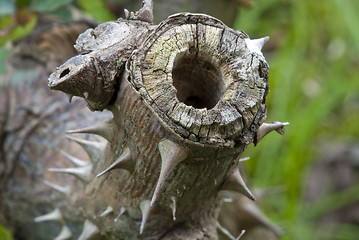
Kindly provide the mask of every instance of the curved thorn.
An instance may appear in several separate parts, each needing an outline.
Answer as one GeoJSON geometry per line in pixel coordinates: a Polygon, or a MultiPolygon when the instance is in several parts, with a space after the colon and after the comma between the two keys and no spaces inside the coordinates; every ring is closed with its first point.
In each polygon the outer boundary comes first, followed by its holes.
{"type": "Polygon", "coordinates": [[[130,15],[130,14],[129,10],[125,8],[124,10],[125,18],[125,19],[129,19],[130,15]]]}
{"type": "Polygon", "coordinates": [[[152,0],[143,0],[143,4],[141,9],[140,10],[136,12],[135,17],[137,19],[145,22],[152,23],[153,23],[153,4],[152,0]]]}
{"type": "Polygon", "coordinates": [[[246,231],[244,230],[242,230],[240,234],[236,239],[237,240],[238,240],[244,235],[246,231]]]}
{"type": "Polygon", "coordinates": [[[252,52],[262,55],[262,54],[261,50],[264,45],[269,39],[269,37],[267,36],[259,39],[255,39],[245,38],[245,41],[249,50],[252,52]]]}
{"type": "Polygon", "coordinates": [[[239,162],[242,162],[250,160],[250,157],[246,157],[245,158],[241,158],[240,157],[239,162]]]}
{"type": "Polygon", "coordinates": [[[88,240],[98,235],[99,231],[100,232],[97,226],[90,221],[86,219],[84,223],[83,230],[79,237],[78,236],[78,240],[88,240]]]}
{"type": "Polygon", "coordinates": [[[253,202],[246,199],[245,200],[242,204],[242,210],[247,217],[248,221],[256,222],[261,225],[264,226],[269,229],[279,237],[283,234],[282,230],[278,227],[271,223],[271,222],[264,214],[259,208],[258,205],[254,204],[253,202]]]}
{"type": "Polygon", "coordinates": [[[77,167],[81,167],[85,166],[89,164],[89,162],[79,159],[69,154],[62,150],[59,150],[60,153],[69,160],[77,167]]]}
{"type": "Polygon", "coordinates": [[[77,143],[86,151],[90,158],[92,162],[95,162],[99,160],[105,150],[107,144],[104,142],[91,141],[75,138],[71,136],[65,136],[69,139],[76,142],[77,143]]]}
{"type": "Polygon", "coordinates": [[[72,234],[69,228],[65,225],[62,228],[62,229],[58,236],[57,237],[56,236],[54,240],[62,240],[71,239],[72,235],[72,234]]]}
{"type": "Polygon", "coordinates": [[[115,125],[114,121],[111,120],[97,125],[84,128],[66,131],[66,133],[70,134],[81,133],[93,134],[98,135],[104,138],[109,141],[112,141],[114,136],[114,133],[115,125]]]}
{"type": "Polygon", "coordinates": [[[172,210],[173,221],[176,221],[176,197],[172,196],[171,198],[172,202],[170,205],[170,206],[172,210]]]}
{"type": "Polygon", "coordinates": [[[48,171],[52,172],[63,173],[67,173],[72,175],[78,178],[84,182],[86,183],[90,181],[91,180],[92,164],[88,164],[87,166],[75,168],[49,168],[48,171]]]}
{"type": "Polygon", "coordinates": [[[108,172],[114,169],[120,168],[125,169],[131,172],[134,170],[134,162],[131,155],[130,149],[127,147],[126,147],[123,152],[118,159],[102,172],[97,175],[97,177],[99,177],[108,172]]]}
{"type": "Polygon", "coordinates": [[[290,124],[289,122],[283,122],[273,121],[272,124],[277,124],[282,125],[282,127],[276,128],[275,131],[282,135],[285,133],[285,129],[284,126],[286,126],[290,124]]]}
{"type": "Polygon", "coordinates": [[[265,44],[266,43],[268,42],[269,38],[269,36],[268,36],[261,38],[257,39],[253,39],[250,41],[252,41],[254,45],[256,45],[259,50],[261,50],[265,44]]]}
{"type": "Polygon", "coordinates": [[[230,239],[232,240],[236,240],[236,238],[225,228],[217,221],[216,226],[218,230],[219,230],[230,239]]]}
{"type": "Polygon", "coordinates": [[[34,218],[35,223],[36,222],[51,221],[57,221],[61,222],[62,220],[62,216],[60,210],[56,208],[56,209],[51,212],[41,216],[34,218]]]}
{"type": "Polygon", "coordinates": [[[70,192],[70,188],[69,186],[63,187],[53,183],[46,180],[44,180],[44,184],[63,194],[68,195],[70,192]]]}
{"type": "Polygon", "coordinates": [[[142,215],[142,219],[140,229],[140,234],[142,234],[144,230],[145,225],[150,214],[151,207],[150,205],[150,201],[148,200],[142,200],[140,203],[140,207],[142,215]]]}
{"type": "Polygon", "coordinates": [[[113,212],[113,208],[110,206],[109,205],[106,209],[100,216],[101,217],[105,216],[113,212]]]}
{"type": "Polygon", "coordinates": [[[232,175],[228,177],[228,178],[224,183],[221,189],[221,190],[225,190],[238,192],[244,195],[250,199],[254,201],[255,199],[255,198],[246,185],[238,169],[236,169],[232,175]]]}
{"type": "Polygon", "coordinates": [[[159,142],[158,146],[161,157],[162,162],[161,163],[161,168],[159,177],[151,202],[151,206],[153,205],[165,180],[179,163],[187,158],[188,154],[189,154],[188,150],[184,148],[178,144],[171,141],[167,139],[166,139],[159,142]]]}
{"type": "Polygon", "coordinates": [[[121,207],[120,209],[120,213],[119,214],[115,219],[114,221],[117,222],[120,217],[125,213],[126,209],[125,207],[121,207]]]}
{"type": "Polygon", "coordinates": [[[281,134],[282,136],[284,133],[284,126],[290,125],[289,124],[289,122],[276,122],[276,121],[272,123],[264,123],[258,128],[256,138],[254,142],[255,145],[266,135],[272,131],[274,130],[281,134]]]}

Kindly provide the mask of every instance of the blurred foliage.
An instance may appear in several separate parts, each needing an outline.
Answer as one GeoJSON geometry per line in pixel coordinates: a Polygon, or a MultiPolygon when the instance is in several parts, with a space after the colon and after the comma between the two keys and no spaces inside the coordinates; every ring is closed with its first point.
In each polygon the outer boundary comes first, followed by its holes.
{"type": "Polygon", "coordinates": [[[282,239],[357,239],[359,235],[359,226],[344,225],[332,226],[335,231],[325,232],[316,231],[315,224],[322,214],[359,200],[359,184],[334,196],[328,195],[311,205],[304,203],[303,194],[308,170],[315,160],[319,141],[353,141],[359,138],[359,53],[359,16],[357,12],[359,5],[358,0],[329,0],[323,1],[301,0],[255,0],[252,9],[241,9],[234,28],[243,30],[253,38],[269,35],[271,38],[264,51],[270,66],[269,76],[270,92],[267,99],[268,105],[268,121],[287,121],[291,123],[286,128],[286,133],[284,137],[274,133],[269,135],[259,143],[258,147],[250,147],[247,153],[253,159],[246,164],[254,187],[269,188],[275,186],[283,186],[284,193],[269,197],[262,203],[265,212],[277,223],[283,227],[285,234],[282,239]]]}
{"type": "Polygon", "coordinates": [[[85,12],[89,14],[97,20],[97,21],[102,22],[109,21],[115,19],[115,16],[111,14],[111,12],[106,8],[104,0],[90,0],[92,1],[84,0],[77,0],[78,3],[85,12]]]}
{"type": "Polygon", "coordinates": [[[72,0],[58,0],[54,1],[46,0],[32,0],[28,6],[32,9],[39,12],[50,11],[54,11],[59,8],[67,4],[71,3],[72,0]]]}
{"type": "Polygon", "coordinates": [[[11,240],[13,239],[12,236],[11,232],[10,232],[6,229],[0,224],[0,239],[3,240],[11,240]]]}
{"type": "Polygon", "coordinates": [[[0,46],[3,46],[7,42],[11,40],[15,40],[23,37],[29,34],[35,26],[37,21],[37,16],[30,11],[24,8],[16,10],[18,11],[12,15],[8,14],[1,16],[0,21],[0,46]]]}
{"type": "MultiPolygon", "coordinates": [[[[10,50],[2,49],[0,47],[0,63],[4,63],[6,58],[10,55],[11,51],[10,50]]],[[[1,77],[4,73],[5,75],[5,64],[0,64],[0,75],[1,77]]],[[[0,90],[2,86],[2,82],[0,82],[0,90]]]]}
{"type": "MultiPolygon", "coordinates": [[[[84,0],[8,0],[0,0],[0,47],[4,46],[7,42],[19,39],[29,34],[36,26],[38,14],[43,14],[52,15],[64,20],[73,20],[78,17],[81,13],[83,18],[90,17],[99,23],[115,19],[117,18],[108,8],[109,1],[103,0],[92,0],[90,1],[84,0]]],[[[117,5],[121,3],[121,0],[114,0],[110,2],[113,5],[117,5]]]]}

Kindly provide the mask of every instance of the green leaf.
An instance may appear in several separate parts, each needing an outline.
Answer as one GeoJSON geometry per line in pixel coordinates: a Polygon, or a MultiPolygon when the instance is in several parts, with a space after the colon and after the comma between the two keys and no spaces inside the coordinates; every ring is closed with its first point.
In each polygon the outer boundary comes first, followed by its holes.
{"type": "Polygon", "coordinates": [[[7,230],[7,229],[0,224],[0,239],[5,240],[11,240],[13,239],[12,236],[11,232],[7,230]]]}
{"type": "MultiPolygon", "coordinates": [[[[25,26],[19,25],[15,26],[7,35],[3,36],[0,37],[0,47],[3,46],[6,42],[16,40],[21,38],[31,33],[37,22],[37,18],[36,14],[31,14],[30,19],[25,26]]],[[[0,29],[2,29],[8,27],[12,24],[11,16],[5,16],[7,17],[3,17],[0,21],[0,29]]]]}
{"type": "Polygon", "coordinates": [[[27,8],[30,4],[31,0],[14,0],[15,2],[16,9],[25,8],[27,8]]]}
{"type": "Polygon", "coordinates": [[[77,2],[79,5],[85,12],[89,14],[99,22],[103,22],[113,20],[117,18],[106,8],[105,1],[103,0],[94,0],[90,1],[86,0],[77,0],[77,2]]]}
{"type": "Polygon", "coordinates": [[[2,18],[0,20],[0,30],[3,30],[11,26],[14,22],[14,20],[11,15],[4,15],[6,16],[2,16],[2,18]]]}
{"type": "Polygon", "coordinates": [[[64,7],[60,7],[60,8],[56,10],[51,13],[52,15],[58,17],[60,19],[66,20],[68,21],[72,21],[73,19],[72,15],[69,9],[69,8],[64,7]]]}

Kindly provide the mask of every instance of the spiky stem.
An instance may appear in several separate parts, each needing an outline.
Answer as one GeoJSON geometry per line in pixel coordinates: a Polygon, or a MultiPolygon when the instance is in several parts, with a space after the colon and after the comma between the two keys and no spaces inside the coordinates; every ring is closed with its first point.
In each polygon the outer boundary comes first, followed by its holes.
{"type": "MultiPolygon", "coordinates": [[[[265,118],[265,97],[268,91],[267,74],[268,67],[260,51],[263,40],[250,40],[245,33],[232,30],[216,19],[205,15],[188,13],[173,15],[153,30],[146,32],[141,28],[143,41],[137,41],[139,48],[130,56],[123,56],[127,61],[126,71],[116,74],[120,77],[111,81],[117,81],[118,91],[113,102],[106,106],[113,114],[113,120],[107,122],[107,126],[113,126],[111,132],[100,127],[71,131],[70,133],[94,133],[106,137],[110,144],[102,158],[102,162],[92,161],[94,171],[99,177],[92,180],[86,185],[85,198],[79,194],[73,204],[85,206],[87,211],[84,217],[91,220],[102,229],[112,226],[111,236],[134,237],[146,239],[172,239],[175,235],[177,239],[216,239],[217,219],[221,196],[220,192],[224,190],[237,191],[252,199],[253,195],[246,186],[237,168],[239,157],[249,143],[253,142],[258,128],[265,118]],[[97,209],[108,209],[109,205],[116,215],[125,207],[127,212],[116,221],[92,217],[99,215],[97,209]]],[[[71,69],[71,60],[50,77],[50,86],[82,97],[81,90],[90,88],[83,83],[77,64],[74,71],[61,78],[62,68],[71,69]]],[[[98,104],[93,100],[100,99],[102,91],[92,92],[86,91],[86,100],[91,108],[98,104]]],[[[83,146],[90,156],[96,155],[88,150],[102,145],[70,138],[83,146]]],[[[85,74],[93,71],[86,61],[83,66],[85,74]]],[[[94,51],[89,54],[95,56],[100,53],[94,51]]],[[[102,65],[97,68],[102,70],[106,65],[102,65]]],[[[143,15],[138,15],[133,19],[139,19],[143,15]]],[[[120,20],[119,27],[125,27],[120,20]]],[[[66,169],[61,172],[70,172],[66,169]]]]}
{"type": "Polygon", "coordinates": [[[217,239],[217,219],[223,191],[233,191],[241,193],[253,200],[254,196],[247,187],[237,168],[242,154],[248,144],[258,141],[271,130],[280,131],[285,124],[262,125],[266,115],[265,99],[268,92],[268,66],[260,50],[268,38],[252,40],[242,31],[234,31],[215,18],[206,15],[185,13],[173,15],[156,26],[152,25],[152,1],[145,0],[142,8],[135,13],[127,13],[127,18],[102,24],[94,29],[89,29],[78,38],[76,46],[79,55],[69,60],[50,76],[49,85],[53,90],[60,90],[70,95],[84,98],[91,110],[109,110],[114,118],[96,126],[67,131],[71,134],[94,134],[103,137],[102,141],[85,140],[69,136],[69,140],[78,144],[89,154],[89,162],[60,151],[76,167],[50,167],[49,171],[60,175],[70,174],[83,182],[84,188],[66,186],[64,178],[59,183],[46,182],[47,186],[61,193],[66,204],[59,207],[49,215],[35,218],[36,222],[43,220],[60,220],[61,231],[57,238],[73,236],[67,225],[68,221],[83,231],[75,236],[82,240],[103,236],[110,239],[217,239]]]}

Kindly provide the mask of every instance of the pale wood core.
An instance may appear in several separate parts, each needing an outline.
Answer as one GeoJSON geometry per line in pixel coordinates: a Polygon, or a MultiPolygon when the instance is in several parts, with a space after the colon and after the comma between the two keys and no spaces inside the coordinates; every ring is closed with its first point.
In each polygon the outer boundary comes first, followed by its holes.
{"type": "Polygon", "coordinates": [[[211,63],[208,59],[202,58],[196,58],[193,53],[188,55],[179,55],[175,61],[172,73],[173,80],[173,84],[177,91],[177,97],[179,101],[189,106],[193,106],[195,108],[203,108],[212,109],[220,100],[225,90],[225,83],[224,85],[222,74],[218,67],[211,63]]]}
{"type": "Polygon", "coordinates": [[[255,117],[262,114],[263,100],[267,92],[267,83],[266,74],[260,73],[267,71],[266,66],[258,56],[254,55],[247,46],[245,41],[248,37],[244,32],[232,30],[219,21],[204,15],[188,14],[180,14],[172,16],[159,26],[148,38],[141,49],[132,57],[131,68],[131,83],[147,103],[155,114],[159,116],[163,124],[180,138],[203,144],[234,146],[240,139],[241,134],[250,127],[255,117]]]}

